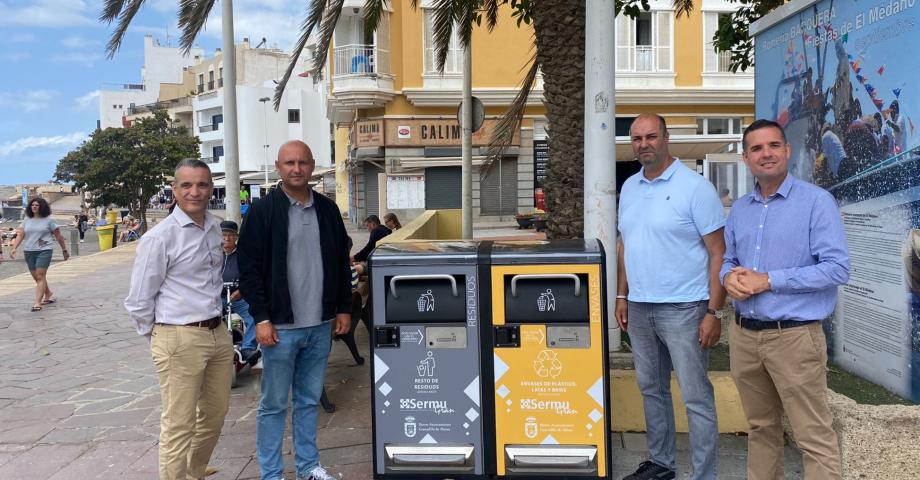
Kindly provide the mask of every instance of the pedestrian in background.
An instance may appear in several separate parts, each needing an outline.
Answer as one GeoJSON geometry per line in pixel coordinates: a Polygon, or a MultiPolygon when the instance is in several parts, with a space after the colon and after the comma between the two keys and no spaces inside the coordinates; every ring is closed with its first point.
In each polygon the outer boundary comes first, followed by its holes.
{"type": "Polygon", "coordinates": [[[223,255],[221,230],[217,218],[206,210],[214,185],[208,165],[198,159],[187,159],[179,163],[174,174],[173,190],[177,205],[173,213],[150,230],[140,239],[134,264],[129,292],[124,304],[139,334],[150,339],[152,357],[159,377],[162,408],[159,441],[159,480],[184,480],[205,478],[209,459],[217,443],[229,405],[234,350],[228,328],[222,320],[221,302],[223,255]]]}
{"type": "Polygon", "coordinates": [[[397,217],[394,213],[386,213],[383,218],[385,226],[393,232],[402,228],[402,226],[397,217]]]}
{"type": "Polygon", "coordinates": [[[317,408],[323,389],[325,371],[331,344],[332,326],[337,335],[349,332],[351,313],[351,273],[348,262],[348,238],[340,211],[334,202],[311,189],[308,182],[316,165],[310,147],[300,141],[289,141],[280,147],[275,165],[281,179],[281,185],[253,204],[243,224],[238,246],[241,290],[257,323],[256,338],[262,349],[261,399],[257,417],[257,453],[262,480],[283,480],[282,451],[289,401],[292,406],[292,423],[296,472],[298,480],[331,480],[335,479],[321,465],[316,441],[318,413],[317,408]]]}
{"type": "Polygon", "coordinates": [[[32,312],[42,311],[44,305],[55,303],[56,301],[49,287],[47,279],[47,271],[50,266],[53,252],[53,239],[56,239],[61,247],[65,261],[69,259],[70,255],[58,225],[51,217],[51,207],[43,198],[39,197],[30,201],[26,210],[26,216],[14,240],[10,254],[10,259],[15,258],[17,250],[22,245],[26,263],[30,273],[36,283],[34,303],[31,309],[32,312]]]}
{"type": "Polygon", "coordinates": [[[730,331],[730,367],[750,429],[748,437],[748,478],[752,480],[772,480],[783,477],[783,413],[789,418],[796,442],[801,451],[806,480],[834,480],[842,477],[839,446],[827,400],[827,345],[821,322],[833,314],[837,300],[837,287],[849,281],[850,264],[843,224],[834,197],[822,188],[796,178],[787,172],[791,150],[781,126],[773,121],[756,120],[743,132],[743,160],[757,181],[753,191],[734,202],[725,227],[726,249],[720,275],[725,288],[734,300],[736,316],[730,331]]]}
{"type": "Polygon", "coordinates": [[[615,316],[621,328],[628,332],[634,356],[638,385],[643,397],[649,456],[626,480],[673,479],[676,475],[676,430],[670,386],[672,367],[676,374],[687,413],[693,480],[716,480],[719,460],[719,439],[713,388],[708,376],[709,348],[719,341],[721,327],[720,316],[725,296],[718,277],[724,250],[723,228],[724,220],[723,206],[713,185],[669,154],[669,136],[664,118],[644,113],[635,119],[630,129],[632,149],[643,167],[638,173],[628,178],[622,187],[619,207],[618,276],[615,316]]]}

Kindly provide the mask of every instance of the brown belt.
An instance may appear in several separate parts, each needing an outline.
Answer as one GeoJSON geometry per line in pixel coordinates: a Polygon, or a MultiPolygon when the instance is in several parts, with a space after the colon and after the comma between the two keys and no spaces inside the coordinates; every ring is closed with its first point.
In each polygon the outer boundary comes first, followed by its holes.
{"type": "Polygon", "coordinates": [[[207,328],[211,330],[215,329],[220,326],[222,322],[222,318],[220,316],[216,316],[210,319],[202,321],[176,325],[172,324],[159,323],[157,324],[164,325],[181,326],[190,327],[207,328]]]}

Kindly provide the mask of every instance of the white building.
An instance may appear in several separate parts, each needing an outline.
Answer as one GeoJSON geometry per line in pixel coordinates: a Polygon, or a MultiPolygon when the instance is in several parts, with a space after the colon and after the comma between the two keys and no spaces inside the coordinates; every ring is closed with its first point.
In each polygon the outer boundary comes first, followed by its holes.
{"type": "MultiPolygon", "coordinates": [[[[273,48],[251,48],[247,39],[236,46],[239,167],[242,173],[272,170],[278,149],[285,141],[302,140],[311,147],[318,169],[331,167],[332,163],[331,134],[330,123],[326,116],[326,95],[324,82],[314,84],[312,78],[303,75],[308,69],[308,62],[302,60],[288,82],[280,107],[276,113],[272,101],[277,80],[282,77],[289,61],[288,54],[273,48]]],[[[201,141],[201,158],[210,164],[213,173],[225,172],[223,114],[224,90],[222,53],[218,50],[214,57],[189,69],[197,82],[192,103],[194,131],[201,141]]],[[[305,52],[300,58],[311,58],[305,52]]]]}
{"type": "MultiPolygon", "coordinates": [[[[100,128],[123,127],[125,117],[131,114],[130,109],[137,106],[152,104],[165,99],[160,96],[164,85],[176,86],[169,90],[175,90],[184,83],[184,73],[188,67],[202,62],[204,51],[199,48],[192,48],[188,55],[183,55],[180,48],[160,45],[152,36],[148,35],[144,39],[144,65],[141,70],[141,83],[122,84],[120,89],[101,90],[99,99],[100,119],[100,128]]],[[[169,95],[171,100],[175,95],[169,95]]]]}

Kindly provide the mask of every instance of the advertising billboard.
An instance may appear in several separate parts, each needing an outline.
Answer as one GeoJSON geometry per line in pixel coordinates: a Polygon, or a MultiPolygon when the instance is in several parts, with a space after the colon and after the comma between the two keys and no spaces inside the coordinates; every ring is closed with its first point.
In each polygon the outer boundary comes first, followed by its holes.
{"type": "Polygon", "coordinates": [[[920,403],[920,146],[920,132],[916,132],[920,115],[920,18],[918,0],[826,0],[788,4],[754,25],[756,70],[756,117],[775,120],[783,126],[791,146],[790,173],[829,190],[838,201],[844,222],[852,264],[850,282],[841,288],[834,320],[825,324],[832,358],[837,364],[904,397],[920,403]]]}

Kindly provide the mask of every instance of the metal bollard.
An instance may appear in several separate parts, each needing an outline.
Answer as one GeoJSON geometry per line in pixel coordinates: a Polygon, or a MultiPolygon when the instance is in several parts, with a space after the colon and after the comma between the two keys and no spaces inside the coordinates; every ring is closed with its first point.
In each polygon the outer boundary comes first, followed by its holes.
{"type": "Polygon", "coordinates": [[[79,232],[76,230],[70,230],[71,255],[79,255],[79,232]]]}

